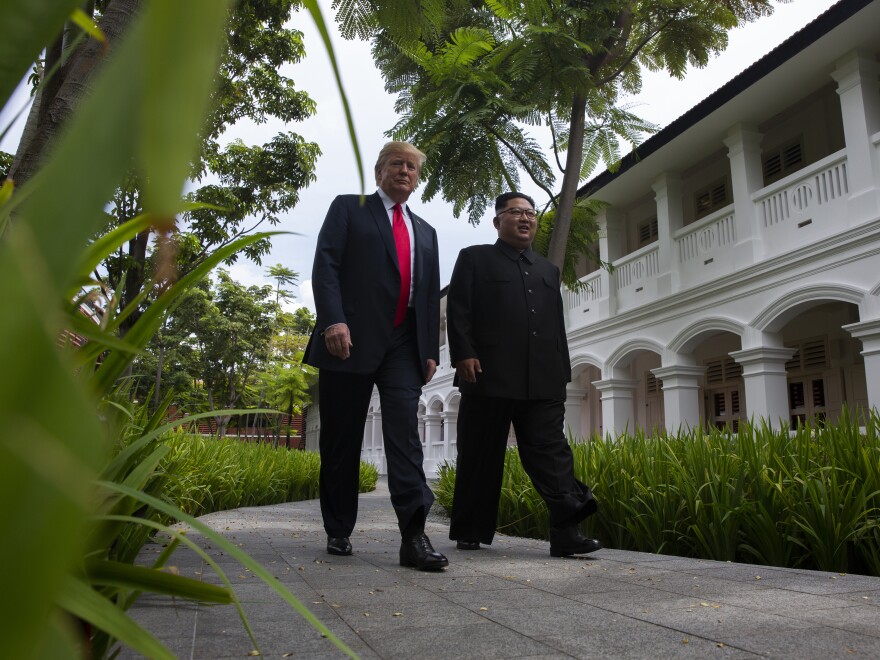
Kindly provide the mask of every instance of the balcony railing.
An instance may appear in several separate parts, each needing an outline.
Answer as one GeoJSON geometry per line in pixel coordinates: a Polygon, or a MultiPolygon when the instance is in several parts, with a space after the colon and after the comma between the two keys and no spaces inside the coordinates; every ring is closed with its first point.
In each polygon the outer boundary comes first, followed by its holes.
{"type": "Polygon", "coordinates": [[[731,205],[676,232],[674,238],[678,248],[678,255],[680,263],[684,264],[698,258],[704,259],[713,257],[716,252],[736,243],[736,236],[735,219],[731,205]]]}
{"type": "Polygon", "coordinates": [[[659,249],[656,243],[645,247],[618,260],[614,264],[614,281],[618,291],[624,289],[637,286],[656,277],[660,271],[659,256],[659,249]]]}
{"type": "Polygon", "coordinates": [[[778,253],[835,232],[840,227],[833,207],[844,203],[849,193],[846,152],[841,150],[757,192],[753,197],[758,216],[759,228],[763,235],[765,245],[771,248],[767,253],[778,253]]]}
{"type": "MultiPolygon", "coordinates": [[[[753,214],[737,217],[732,204],[672,234],[671,263],[660,263],[659,243],[655,242],[614,261],[610,277],[601,272],[590,273],[581,280],[588,285],[583,291],[564,291],[569,329],[592,324],[616,313],[640,307],[665,296],[735,272],[750,260],[760,262],[829,237],[844,229],[849,188],[847,152],[844,148],[758,191],[751,196],[753,214]]],[[[874,137],[874,143],[880,150],[880,132],[874,137]]]]}
{"type": "Polygon", "coordinates": [[[567,289],[564,291],[565,301],[567,309],[581,309],[593,302],[603,297],[601,270],[587,275],[579,281],[585,286],[577,291],[572,291],[567,289]]]}

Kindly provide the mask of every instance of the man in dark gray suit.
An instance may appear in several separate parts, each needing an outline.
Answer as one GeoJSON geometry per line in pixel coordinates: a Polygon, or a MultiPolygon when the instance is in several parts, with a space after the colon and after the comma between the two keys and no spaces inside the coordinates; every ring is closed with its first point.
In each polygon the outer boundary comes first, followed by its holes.
{"type": "Polygon", "coordinates": [[[332,202],[318,238],[312,276],[317,315],[316,324],[305,353],[304,362],[319,368],[320,445],[320,498],[329,554],[351,555],[350,537],[356,521],[360,454],[366,417],[374,385],[379,389],[384,447],[387,461],[390,494],[402,536],[399,564],[432,571],[449,565],[446,557],[435,551],[424,531],[425,518],[435,498],[425,481],[417,418],[421,387],[433,377],[439,356],[439,255],[435,230],[405,205],[417,185],[425,154],[406,142],[391,142],[383,146],[374,169],[378,191],[362,200],[358,195],[340,195],[332,202]]]}
{"type": "Polygon", "coordinates": [[[456,261],[447,296],[447,324],[451,358],[461,396],[457,429],[458,454],[450,536],[461,550],[477,550],[481,543],[491,544],[495,533],[508,432],[512,422],[522,464],[550,511],[550,550],[552,557],[594,552],[602,547],[598,541],[584,537],[577,524],[596,511],[596,503],[589,488],[575,478],[572,454],[563,430],[566,384],[572,377],[563,315],[559,270],[531,249],[537,226],[533,199],[515,191],[496,198],[494,223],[499,235],[495,245],[478,245],[463,249],[456,261]]]}

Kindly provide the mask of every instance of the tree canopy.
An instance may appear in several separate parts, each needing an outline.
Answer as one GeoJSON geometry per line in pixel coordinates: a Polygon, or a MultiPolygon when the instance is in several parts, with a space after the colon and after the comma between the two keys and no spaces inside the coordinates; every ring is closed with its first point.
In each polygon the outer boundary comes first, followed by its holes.
{"type": "MultiPolygon", "coordinates": [[[[312,182],[319,148],[291,131],[280,132],[263,145],[249,145],[237,139],[224,144],[223,133],[236,122],[244,120],[262,124],[273,118],[287,125],[314,114],[316,104],[283,73],[286,65],[300,61],[305,54],[300,31],[288,27],[292,12],[302,4],[297,0],[240,0],[228,11],[228,37],[217,74],[209,117],[202,131],[200,155],[189,165],[193,189],[186,195],[192,205],[175,224],[142,231],[104,263],[99,275],[105,282],[108,301],[122,308],[139,299],[147,305],[149,280],[161,288],[163,278],[184,274],[200,263],[207,255],[264,225],[277,225],[283,213],[299,201],[299,191],[312,182]],[[168,249],[164,255],[156,251],[161,245],[168,249]]],[[[77,29],[65,29],[54,40],[34,69],[35,98],[14,160],[6,169],[18,188],[32,175],[91,84],[94,72],[102,66],[108,50],[95,39],[85,39],[77,29]]],[[[89,4],[93,17],[111,44],[125,32],[142,9],[143,0],[100,0],[89,4]]],[[[144,212],[141,175],[133,168],[109,201],[110,229],[144,212]]],[[[258,264],[271,247],[267,237],[246,246],[241,253],[258,264]]],[[[137,319],[136,312],[123,325],[123,331],[137,319]]],[[[236,261],[237,253],[226,261],[236,261]]]]}
{"type": "Polygon", "coordinates": [[[477,223],[493,199],[502,192],[519,189],[521,172],[547,194],[546,207],[553,210],[553,229],[546,247],[549,259],[564,271],[578,187],[600,163],[613,169],[620,160],[622,142],[637,144],[656,127],[632,114],[620,100],[641,89],[643,70],[662,71],[681,79],[689,66],[701,67],[727,46],[728,30],[773,12],[770,0],[450,0],[423,0],[407,3],[373,0],[334,0],[343,36],[372,39],[374,56],[385,78],[387,90],[397,95],[396,108],[402,118],[387,134],[412,141],[427,153],[425,199],[439,194],[452,204],[456,217],[466,211],[470,222],[477,223]],[[541,128],[550,136],[542,143],[534,135],[541,128]]]}

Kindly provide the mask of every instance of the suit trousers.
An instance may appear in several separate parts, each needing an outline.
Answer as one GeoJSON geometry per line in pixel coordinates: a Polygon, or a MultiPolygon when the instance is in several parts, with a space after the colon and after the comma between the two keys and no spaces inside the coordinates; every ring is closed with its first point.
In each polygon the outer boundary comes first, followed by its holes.
{"type": "Polygon", "coordinates": [[[495,534],[509,428],[512,422],[516,434],[518,450],[523,467],[549,509],[551,526],[560,528],[578,523],[596,510],[596,503],[589,487],[575,479],[572,453],[564,433],[564,400],[518,400],[462,394],[457,423],[457,458],[454,497],[449,536],[453,540],[465,540],[491,544],[495,534]]]}
{"type": "Polygon", "coordinates": [[[401,530],[423,528],[426,515],[434,500],[434,495],[427,485],[423,468],[423,452],[418,430],[418,408],[422,385],[422,373],[417,350],[414,314],[411,309],[405,322],[395,328],[383,361],[375,372],[370,374],[355,374],[324,369],[319,371],[319,401],[321,426],[319,444],[321,459],[319,490],[322,514],[326,533],[333,537],[347,537],[351,535],[357,519],[359,470],[365,423],[374,385],[379,390],[382,420],[382,429],[391,500],[401,530]]]}

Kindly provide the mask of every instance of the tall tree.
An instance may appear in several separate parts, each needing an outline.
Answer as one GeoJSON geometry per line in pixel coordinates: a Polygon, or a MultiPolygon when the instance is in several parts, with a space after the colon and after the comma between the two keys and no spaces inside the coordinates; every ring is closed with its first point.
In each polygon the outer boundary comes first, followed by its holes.
{"type": "Polygon", "coordinates": [[[689,66],[705,66],[712,55],[726,48],[728,30],[772,12],[771,0],[478,0],[423,0],[417,4],[378,0],[334,0],[343,35],[373,39],[373,53],[385,77],[387,90],[398,95],[396,107],[403,117],[388,134],[418,143],[427,154],[425,198],[441,193],[459,215],[466,207],[471,223],[477,223],[491,200],[503,190],[518,188],[520,170],[547,194],[549,206],[554,210],[553,229],[547,247],[547,257],[563,271],[578,187],[600,162],[611,168],[620,160],[620,139],[636,144],[655,128],[618,104],[622,95],[640,91],[643,69],[662,71],[681,79],[689,66]],[[549,131],[553,163],[532,134],[532,128],[543,126],[549,131]],[[555,169],[562,173],[558,191],[555,169]]]}
{"type": "Polygon", "coordinates": [[[279,263],[269,267],[266,272],[266,276],[276,281],[276,303],[279,307],[282,299],[286,302],[293,299],[293,292],[285,287],[295,285],[298,281],[299,273],[279,263]]]}
{"type": "MultiPolygon", "coordinates": [[[[248,389],[255,385],[259,374],[264,365],[267,348],[273,336],[274,305],[271,286],[245,287],[232,279],[222,268],[218,273],[216,284],[208,289],[208,299],[193,329],[191,340],[198,357],[196,378],[200,378],[209,410],[234,408],[240,406],[248,389]]],[[[218,434],[223,435],[230,418],[226,415],[217,416],[218,434]]]]}
{"type": "MultiPolygon", "coordinates": [[[[223,145],[221,140],[227,128],[241,119],[260,124],[274,118],[286,124],[304,119],[314,113],[315,103],[281,72],[287,64],[299,62],[305,55],[300,31],[287,28],[292,12],[300,6],[300,0],[239,0],[229,12],[227,45],[218,72],[211,113],[202,134],[202,149],[191,165],[192,181],[203,184],[187,195],[195,204],[176,226],[145,229],[103,264],[101,274],[109,291],[116,292],[120,309],[140,299],[151,277],[157,286],[176,271],[190,271],[209,254],[264,224],[277,225],[281,214],[298,203],[299,191],[314,180],[314,170],[319,148],[292,132],[280,132],[264,145],[247,145],[239,140],[223,145]],[[159,244],[169,247],[168,253],[151,263],[150,254],[159,244]]],[[[99,69],[109,49],[94,39],[84,39],[76,30],[66,30],[55,39],[36,68],[37,92],[9,175],[19,186],[28,180],[83,96],[88,92],[94,72],[99,69]]],[[[141,9],[142,0],[97,0],[85,4],[106,36],[110,49],[141,9]]],[[[115,227],[143,212],[140,176],[133,170],[107,205],[115,227]]],[[[241,253],[258,263],[270,248],[269,238],[252,243],[241,253]]],[[[137,310],[122,323],[123,332],[137,320],[137,310]]]]}

